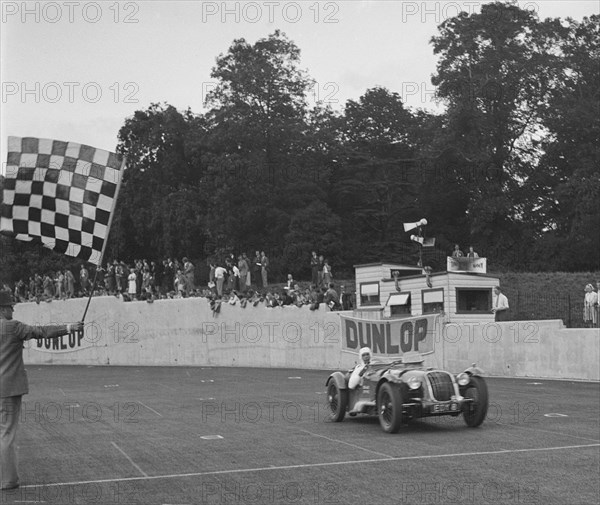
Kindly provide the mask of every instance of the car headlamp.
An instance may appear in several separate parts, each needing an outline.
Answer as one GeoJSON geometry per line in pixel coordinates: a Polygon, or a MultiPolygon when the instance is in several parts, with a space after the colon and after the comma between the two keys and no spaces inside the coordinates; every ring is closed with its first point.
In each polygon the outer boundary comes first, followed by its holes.
{"type": "Polygon", "coordinates": [[[466,386],[470,381],[470,377],[467,373],[463,372],[463,373],[458,374],[456,378],[457,381],[460,386],[466,386]]]}
{"type": "Polygon", "coordinates": [[[416,376],[413,376],[409,378],[407,382],[409,389],[414,390],[418,390],[421,386],[422,382],[421,378],[420,378],[416,376]]]}

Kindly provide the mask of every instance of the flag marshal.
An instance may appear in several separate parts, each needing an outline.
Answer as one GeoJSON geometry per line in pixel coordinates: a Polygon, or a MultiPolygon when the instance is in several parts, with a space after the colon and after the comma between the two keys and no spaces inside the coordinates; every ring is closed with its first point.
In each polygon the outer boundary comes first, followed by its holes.
{"type": "Polygon", "coordinates": [[[0,233],[25,241],[38,241],[44,246],[57,252],[82,259],[99,266],[101,262],[124,169],[124,160],[117,154],[85,145],[48,139],[9,137],[7,162],[0,222],[0,233]]]}

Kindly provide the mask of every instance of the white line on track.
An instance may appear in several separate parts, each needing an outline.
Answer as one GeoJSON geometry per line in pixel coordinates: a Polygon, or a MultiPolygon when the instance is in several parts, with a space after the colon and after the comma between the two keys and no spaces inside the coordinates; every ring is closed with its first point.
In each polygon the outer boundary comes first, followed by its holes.
{"type": "Polygon", "coordinates": [[[175,474],[168,474],[139,477],[129,477],[68,482],[24,485],[20,488],[50,487],[70,485],[83,485],[120,482],[167,479],[197,477],[216,475],[237,474],[270,471],[296,470],[303,468],[314,468],[386,462],[464,457],[471,457],[483,455],[500,455],[561,450],[580,449],[600,447],[600,443],[593,444],[535,448],[489,451],[428,455],[358,460],[351,460],[334,462],[316,463],[250,468],[243,468],[237,469],[175,474]]]}
{"type": "Polygon", "coordinates": [[[122,453],[133,466],[146,478],[149,478],[148,474],[147,474],[132,460],[130,456],[123,451],[113,440],[111,443],[118,451],[122,453]]]}
{"type": "Polygon", "coordinates": [[[329,441],[346,445],[363,450],[369,452],[383,456],[389,459],[394,459],[394,457],[384,453],[379,452],[354,444],[340,440],[333,439],[329,437],[322,435],[317,434],[306,430],[301,429],[300,431],[311,435],[316,437],[323,438],[329,441]]]}
{"type": "Polygon", "coordinates": [[[162,414],[161,414],[157,411],[143,403],[144,402],[139,401],[136,403],[138,403],[147,409],[159,416],[162,417],[162,414]]]}

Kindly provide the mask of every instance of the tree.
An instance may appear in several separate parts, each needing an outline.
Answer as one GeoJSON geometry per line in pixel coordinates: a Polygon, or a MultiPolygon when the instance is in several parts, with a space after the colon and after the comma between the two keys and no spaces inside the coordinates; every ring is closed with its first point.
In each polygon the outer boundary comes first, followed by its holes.
{"type": "Polygon", "coordinates": [[[560,26],[557,19],[539,22],[536,14],[510,3],[497,2],[482,5],[481,12],[447,19],[440,27],[440,35],[432,38],[434,53],[440,56],[437,66],[437,73],[432,79],[433,84],[438,86],[438,95],[448,106],[448,117],[445,132],[445,143],[464,159],[466,171],[478,175],[469,186],[469,203],[468,212],[472,234],[484,250],[497,252],[500,258],[505,251],[504,244],[523,240],[524,203],[532,197],[521,189],[535,170],[540,154],[531,140],[540,134],[543,128],[541,114],[559,78],[556,70],[558,57],[554,48],[560,26]]]}
{"type": "Polygon", "coordinates": [[[235,40],[225,55],[220,55],[211,75],[218,80],[217,87],[207,96],[207,105],[212,107],[207,113],[209,148],[206,155],[206,176],[202,181],[203,190],[209,197],[206,228],[214,243],[230,249],[247,250],[258,248],[277,250],[288,231],[292,217],[297,211],[324,197],[324,192],[316,175],[324,173],[327,163],[327,146],[330,142],[328,131],[318,129],[326,122],[327,112],[321,109],[309,111],[306,97],[312,82],[299,67],[300,51],[297,46],[278,30],[253,44],[243,39],[235,40]]]}
{"type": "Polygon", "coordinates": [[[288,268],[289,272],[296,276],[310,277],[310,258],[313,250],[329,259],[329,263],[334,269],[338,266],[337,262],[340,257],[343,240],[341,226],[341,220],[324,202],[316,201],[305,208],[298,209],[292,217],[288,232],[285,238],[288,268]]]}
{"type": "Polygon", "coordinates": [[[202,140],[205,134],[204,122],[189,111],[182,113],[169,105],[152,104],[146,111],[137,111],[132,118],[128,118],[119,133],[119,151],[127,157],[127,165],[119,197],[108,250],[111,256],[130,260],[134,258],[149,257],[156,258],[172,255],[201,256],[205,239],[203,218],[206,199],[199,190],[199,182],[203,174],[202,157],[202,140]]]}
{"type": "Polygon", "coordinates": [[[600,199],[600,151],[600,101],[598,84],[600,80],[600,17],[596,15],[580,21],[568,20],[559,43],[561,56],[560,69],[562,78],[551,94],[542,116],[549,133],[540,144],[544,153],[540,160],[539,167],[529,182],[532,192],[539,195],[527,209],[541,231],[535,253],[552,258],[549,267],[578,270],[599,268],[600,235],[596,231],[600,229],[600,215],[598,211],[600,199]]]}
{"type": "Polygon", "coordinates": [[[356,101],[348,99],[343,116],[340,121],[340,134],[343,146],[338,165],[333,174],[332,202],[334,211],[342,218],[342,231],[348,246],[344,248],[346,262],[367,261],[396,254],[396,246],[403,237],[402,223],[418,211],[416,204],[418,188],[414,180],[414,159],[417,151],[413,137],[414,120],[412,114],[405,108],[399,95],[384,88],[377,87],[368,90],[356,101]]]}

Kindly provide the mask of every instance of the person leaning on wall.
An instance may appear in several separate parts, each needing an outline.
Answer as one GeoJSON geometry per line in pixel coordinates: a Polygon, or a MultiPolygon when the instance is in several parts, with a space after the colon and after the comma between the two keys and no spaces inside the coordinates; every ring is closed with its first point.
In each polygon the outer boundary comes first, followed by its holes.
{"type": "Polygon", "coordinates": [[[28,382],[23,359],[23,344],[26,340],[47,338],[54,339],[73,332],[83,331],[83,321],[60,325],[32,326],[20,322],[13,319],[14,301],[9,291],[0,291],[0,481],[2,490],[14,489],[19,487],[18,464],[16,446],[16,437],[21,408],[22,396],[28,393],[28,382]]]}

